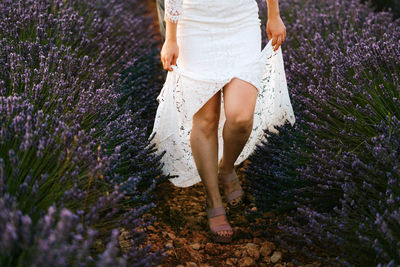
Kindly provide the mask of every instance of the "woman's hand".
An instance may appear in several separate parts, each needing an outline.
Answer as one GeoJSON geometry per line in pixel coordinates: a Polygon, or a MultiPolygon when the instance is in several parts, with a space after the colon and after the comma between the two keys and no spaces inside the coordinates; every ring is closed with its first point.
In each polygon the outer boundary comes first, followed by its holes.
{"type": "Polygon", "coordinates": [[[165,70],[172,71],[171,65],[176,65],[176,62],[179,55],[179,49],[176,41],[174,40],[169,40],[167,39],[164,43],[160,53],[161,55],[161,60],[163,65],[163,69],[165,70]]]}
{"type": "Polygon", "coordinates": [[[273,39],[271,44],[274,48],[275,52],[283,42],[286,36],[286,28],[280,16],[275,16],[273,17],[268,19],[266,26],[266,30],[269,41],[271,38],[273,39]]]}

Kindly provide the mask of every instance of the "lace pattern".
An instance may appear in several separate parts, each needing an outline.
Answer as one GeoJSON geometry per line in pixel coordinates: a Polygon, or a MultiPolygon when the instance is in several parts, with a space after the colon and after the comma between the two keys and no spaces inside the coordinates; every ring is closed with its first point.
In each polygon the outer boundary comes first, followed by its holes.
{"type": "MultiPolygon", "coordinates": [[[[222,79],[205,79],[192,73],[188,73],[176,66],[172,66],[173,71],[168,73],[166,81],[157,99],[159,103],[152,134],[156,134],[151,143],[155,143],[159,153],[166,151],[162,159],[164,173],[177,177],[169,179],[175,186],[186,187],[193,185],[201,181],[192,154],[190,143],[190,133],[192,129],[192,117],[210,98],[227,84],[232,78],[237,77],[254,85],[259,90],[254,115],[253,128],[249,138],[234,165],[241,164],[265,138],[264,129],[268,129],[273,132],[277,132],[274,126],[284,124],[287,119],[292,125],[296,122],[288,92],[281,48],[274,52],[270,41],[261,52],[258,61],[237,71],[222,79]]],[[[218,159],[222,159],[223,145],[222,131],[225,120],[224,102],[222,96],[218,136],[218,159]]]]}
{"type": "Polygon", "coordinates": [[[164,0],[165,11],[164,20],[168,20],[174,23],[177,23],[181,17],[183,12],[183,6],[182,8],[183,2],[183,0],[164,0]]]}

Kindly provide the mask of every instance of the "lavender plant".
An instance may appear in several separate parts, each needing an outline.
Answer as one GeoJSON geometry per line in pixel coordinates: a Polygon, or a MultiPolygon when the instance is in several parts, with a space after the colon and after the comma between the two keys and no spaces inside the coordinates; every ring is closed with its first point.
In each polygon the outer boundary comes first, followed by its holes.
{"type": "Polygon", "coordinates": [[[0,254],[1,266],[15,266],[13,263],[37,265],[45,262],[63,265],[72,264],[86,266],[94,262],[100,266],[124,266],[128,263],[135,266],[147,266],[158,262],[162,259],[161,250],[151,254],[149,245],[143,248],[144,232],[136,230],[150,224],[152,220],[143,220],[142,215],[154,207],[151,194],[157,181],[163,179],[159,160],[147,146],[145,122],[141,118],[140,109],[134,99],[128,104],[123,88],[128,84],[143,90],[148,82],[150,94],[155,94],[157,79],[152,79],[153,73],[142,71],[140,61],[146,57],[146,62],[157,62],[154,56],[155,42],[151,40],[151,19],[142,15],[143,5],[137,1],[105,1],[20,0],[0,2],[0,31],[1,37],[0,62],[0,198],[13,204],[4,204],[3,219],[0,223],[0,233],[7,232],[8,237],[0,241],[0,247],[9,247],[0,254]],[[131,249],[122,256],[117,239],[120,227],[130,232],[133,240],[131,249]],[[22,227],[18,221],[23,219],[31,222],[25,238],[37,239],[46,247],[37,248],[40,244],[21,240],[15,233],[22,227]],[[57,223],[49,224],[46,231],[42,228],[47,221],[44,212],[51,207],[54,213],[58,211],[68,217],[54,219],[57,223]],[[7,221],[7,216],[12,213],[20,214],[15,220],[7,221]],[[52,243],[45,243],[45,238],[52,238],[52,243]],[[91,261],[81,261],[83,256],[87,256],[91,261]],[[146,77],[139,80],[139,72],[146,77]],[[15,239],[9,245],[10,236],[15,239]],[[76,258],[78,250],[82,257],[76,258]],[[79,234],[71,236],[74,231],[79,234]]]}
{"type": "MultiPolygon", "coordinates": [[[[355,1],[293,1],[281,3],[282,15],[287,27],[288,35],[283,47],[288,81],[298,123],[293,127],[282,127],[280,136],[271,137],[250,159],[251,163],[247,172],[254,182],[252,187],[262,210],[291,210],[293,214],[279,224],[282,234],[276,238],[287,247],[329,264],[356,266],[399,265],[399,254],[397,248],[400,240],[398,234],[399,225],[398,212],[391,202],[397,200],[394,192],[398,192],[398,149],[396,142],[400,107],[399,96],[399,64],[400,20],[395,20],[386,12],[375,13],[368,6],[355,1]],[[276,189],[281,190],[282,198],[277,197],[276,189]]],[[[261,14],[267,14],[265,4],[259,1],[261,14]]]]}
{"type": "Polygon", "coordinates": [[[400,17],[400,7],[398,2],[396,2],[396,0],[372,0],[360,0],[364,3],[366,3],[371,6],[372,6],[378,11],[386,10],[386,11],[390,10],[394,15],[396,18],[400,17]]]}

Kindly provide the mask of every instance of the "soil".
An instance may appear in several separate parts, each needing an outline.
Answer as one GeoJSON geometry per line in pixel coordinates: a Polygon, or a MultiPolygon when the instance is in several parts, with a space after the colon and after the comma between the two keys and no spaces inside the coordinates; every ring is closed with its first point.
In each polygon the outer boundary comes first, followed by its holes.
{"type": "MultiPolygon", "coordinates": [[[[202,182],[186,188],[176,187],[169,181],[159,184],[155,191],[159,200],[156,207],[151,214],[157,218],[153,225],[146,228],[147,244],[151,244],[153,251],[164,248],[168,256],[160,266],[197,266],[201,267],[212,266],[274,266],[279,267],[288,266],[297,266],[290,262],[293,257],[300,261],[300,256],[290,253],[272,242],[273,236],[279,232],[276,226],[279,217],[270,212],[259,215],[253,197],[248,191],[249,180],[243,175],[243,171],[249,161],[246,161],[236,168],[245,196],[244,201],[246,205],[242,211],[230,210],[222,193],[228,220],[232,227],[234,232],[232,243],[226,244],[216,243],[211,240],[208,230],[207,216],[205,210],[205,190],[202,182]]],[[[308,266],[320,266],[318,263],[305,265],[308,266]]],[[[223,192],[222,184],[219,191],[223,192]]],[[[301,261],[307,262],[306,258],[301,261]]]]}

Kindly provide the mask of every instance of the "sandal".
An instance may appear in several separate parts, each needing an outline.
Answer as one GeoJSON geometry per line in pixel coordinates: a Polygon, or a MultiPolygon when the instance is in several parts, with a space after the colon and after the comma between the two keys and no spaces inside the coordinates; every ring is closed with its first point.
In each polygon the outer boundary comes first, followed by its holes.
{"type": "MultiPolygon", "coordinates": [[[[227,223],[220,225],[215,226],[211,226],[209,221],[209,232],[215,242],[225,243],[229,243],[232,241],[232,237],[233,233],[229,235],[223,235],[218,234],[219,231],[228,230],[232,231],[232,228],[229,223],[227,223]]],[[[206,208],[207,218],[209,219],[213,217],[224,215],[226,216],[225,208],[223,206],[214,208],[208,208],[207,202],[206,201],[205,210],[206,208]]]]}
{"type": "MultiPolygon", "coordinates": [[[[237,189],[227,194],[225,188],[224,189],[224,193],[225,193],[228,206],[232,209],[237,209],[241,207],[243,203],[243,199],[244,191],[241,189],[237,189]]],[[[239,179],[235,171],[232,172],[234,173],[224,174],[218,172],[218,177],[220,182],[224,184],[226,184],[234,182],[239,181],[239,179]]]]}

